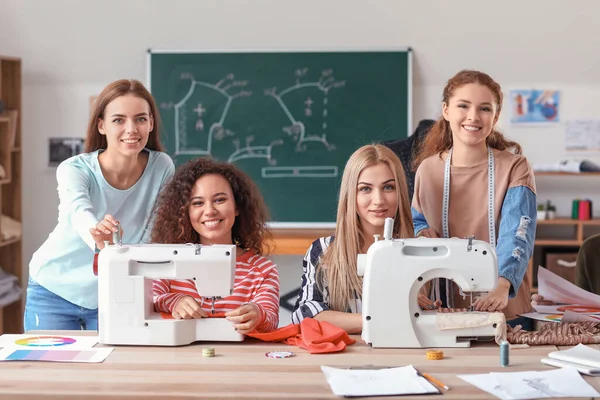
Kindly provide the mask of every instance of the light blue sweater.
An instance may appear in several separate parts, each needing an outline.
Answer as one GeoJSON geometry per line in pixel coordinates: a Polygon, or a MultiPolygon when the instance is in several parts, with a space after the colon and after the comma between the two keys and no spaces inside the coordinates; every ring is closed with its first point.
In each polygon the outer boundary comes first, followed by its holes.
{"type": "Polygon", "coordinates": [[[98,308],[97,279],[92,270],[95,244],[89,230],[108,214],[120,221],[123,232],[122,243],[127,244],[149,243],[152,228],[151,212],[161,188],[174,173],[174,163],[166,153],[147,150],[149,154],[148,163],[140,179],[130,188],[126,190],[115,189],[104,178],[98,160],[98,151],[77,155],[62,162],[57,169],[58,190],[60,202],[59,207],[58,224],[41,247],[35,252],[29,265],[30,278],[52,292],[72,303],[90,309],[98,308]]]}

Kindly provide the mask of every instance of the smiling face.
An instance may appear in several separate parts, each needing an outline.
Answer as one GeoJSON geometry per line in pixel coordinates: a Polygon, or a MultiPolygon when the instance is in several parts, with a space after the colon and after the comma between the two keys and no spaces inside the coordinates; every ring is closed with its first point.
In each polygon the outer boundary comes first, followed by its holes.
{"type": "Polygon", "coordinates": [[[98,120],[98,129],[101,134],[106,136],[107,144],[107,151],[119,153],[128,156],[135,155],[142,151],[148,141],[149,134],[152,130],[154,125],[153,117],[150,114],[150,107],[145,99],[132,95],[124,95],[116,98],[107,105],[104,112],[104,117],[98,120]]]}
{"type": "Polygon", "coordinates": [[[452,132],[452,136],[454,145],[477,146],[485,145],[485,141],[491,132],[499,116],[496,98],[488,87],[477,83],[463,85],[456,89],[450,98],[448,103],[443,103],[442,112],[444,119],[449,122],[452,132]]]}
{"type": "Polygon", "coordinates": [[[197,180],[192,190],[191,201],[189,208],[189,215],[191,224],[194,229],[200,236],[200,244],[208,245],[211,244],[233,244],[232,237],[232,228],[238,213],[230,184],[221,174],[207,174],[197,180]]]}
{"type": "Polygon", "coordinates": [[[382,234],[386,218],[394,218],[398,209],[398,197],[396,189],[397,184],[391,170],[387,164],[383,163],[380,163],[366,168],[360,173],[357,186],[357,196],[356,203],[357,211],[365,236],[370,236],[374,234],[382,234]]]}

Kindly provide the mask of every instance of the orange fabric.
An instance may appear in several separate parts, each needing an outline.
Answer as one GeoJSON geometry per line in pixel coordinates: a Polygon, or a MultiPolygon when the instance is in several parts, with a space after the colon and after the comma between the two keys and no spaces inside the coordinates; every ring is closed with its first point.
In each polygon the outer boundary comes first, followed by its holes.
{"type": "Polygon", "coordinates": [[[342,329],[332,324],[325,321],[320,321],[310,318],[305,318],[298,324],[292,324],[267,333],[251,332],[248,336],[264,341],[273,342],[282,341],[288,344],[297,346],[308,351],[313,354],[339,352],[345,350],[346,346],[356,343],[355,339],[350,338],[348,334],[342,329]]]}

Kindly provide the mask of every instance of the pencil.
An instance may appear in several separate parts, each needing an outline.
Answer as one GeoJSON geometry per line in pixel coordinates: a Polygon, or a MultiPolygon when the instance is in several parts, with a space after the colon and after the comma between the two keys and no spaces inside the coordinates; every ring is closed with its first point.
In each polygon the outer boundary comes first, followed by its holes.
{"type": "Polygon", "coordinates": [[[434,378],[428,374],[426,373],[422,373],[422,376],[433,384],[446,390],[449,390],[449,387],[443,383],[434,378]]]}

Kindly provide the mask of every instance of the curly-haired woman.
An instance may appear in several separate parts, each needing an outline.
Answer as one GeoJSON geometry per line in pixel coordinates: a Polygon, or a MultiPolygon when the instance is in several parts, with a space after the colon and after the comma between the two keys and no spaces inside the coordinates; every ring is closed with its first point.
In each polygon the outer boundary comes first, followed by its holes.
{"type": "MultiPolygon", "coordinates": [[[[252,180],[233,165],[206,158],[200,158],[188,162],[177,169],[173,178],[161,193],[157,205],[156,218],[151,240],[156,243],[198,243],[202,245],[223,244],[237,244],[237,254],[235,280],[233,294],[214,302],[214,311],[225,312],[225,317],[233,323],[238,332],[245,334],[255,331],[266,332],[276,329],[278,325],[279,301],[279,278],[276,266],[262,254],[268,247],[271,236],[266,224],[268,214],[263,198],[252,180]]],[[[174,280],[162,279],[153,282],[155,311],[171,313],[176,319],[205,318],[213,305],[197,291],[194,282],[190,280],[174,280]]]]}

